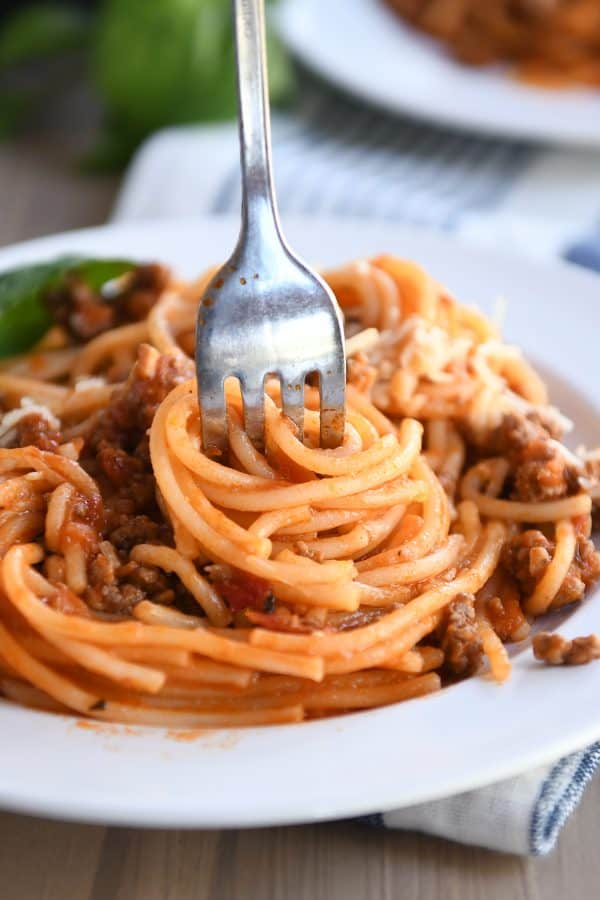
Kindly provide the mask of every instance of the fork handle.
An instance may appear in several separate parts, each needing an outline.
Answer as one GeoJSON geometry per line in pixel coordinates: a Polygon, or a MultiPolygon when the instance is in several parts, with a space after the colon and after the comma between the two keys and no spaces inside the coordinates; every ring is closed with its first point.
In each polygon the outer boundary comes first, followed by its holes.
{"type": "Polygon", "coordinates": [[[266,230],[274,230],[278,238],[280,234],[272,174],[271,145],[265,31],[264,0],[232,0],[236,50],[240,148],[242,175],[242,238],[246,232],[265,236],[266,230]]]}

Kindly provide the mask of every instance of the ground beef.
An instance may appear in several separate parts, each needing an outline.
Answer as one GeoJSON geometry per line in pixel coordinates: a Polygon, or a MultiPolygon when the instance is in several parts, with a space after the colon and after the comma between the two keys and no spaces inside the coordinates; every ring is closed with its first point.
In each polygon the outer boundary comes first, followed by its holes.
{"type": "Polygon", "coordinates": [[[377,370],[369,364],[368,359],[365,353],[361,351],[349,358],[347,362],[347,382],[363,393],[370,391],[374,384],[377,378],[377,370]]]}
{"type": "MultiPolygon", "coordinates": [[[[108,539],[118,551],[128,552],[135,546],[143,543],[164,542],[160,540],[164,526],[146,515],[120,517],[118,526],[108,532],[108,539]]],[[[113,518],[111,524],[115,523],[113,518]]]]}
{"type": "Polygon", "coordinates": [[[575,557],[568,574],[562,586],[557,599],[561,605],[568,602],[582,599],[585,590],[600,577],[600,554],[595,548],[593,542],[583,536],[578,536],[575,557]]]}
{"type": "Polygon", "coordinates": [[[584,472],[587,479],[594,485],[600,484],[600,448],[589,452],[584,452],[582,459],[584,467],[584,472]]]}
{"type": "Polygon", "coordinates": [[[486,450],[507,459],[510,464],[510,492],[513,499],[525,502],[537,502],[557,499],[577,493],[580,489],[579,482],[579,472],[567,459],[544,426],[528,417],[511,414],[505,416],[501,424],[491,434],[486,441],[486,450]]]}
{"type": "Polygon", "coordinates": [[[109,614],[117,614],[126,615],[130,614],[134,606],[143,600],[147,599],[143,591],[127,583],[123,584],[113,583],[115,584],[91,585],[86,592],[86,599],[90,607],[96,611],[109,614]]]}
{"type": "Polygon", "coordinates": [[[474,607],[475,598],[472,594],[460,593],[452,602],[449,607],[440,642],[440,646],[445,655],[444,668],[451,675],[457,677],[467,677],[475,673],[480,669],[483,659],[483,646],[477,625],[474,607]]]}
{"type": "MultiPolygon", "coordinates": [[[[512,538],[504,548],[502,558],[502,565],[518,582],[523,598],[530,596],[550,563],[554,552],[554,544],[539,530],[529,529],[512,538]]],[[[581,600],[586,590],[600,575],[600,554],[596,551],[592,541],[580,534],[577,539],[576,552],[572,563],[553,604],[559,606],[581,600]]]]}
{"type": "Polygon", "coordinates": [[[19,419],[16,428],[17,432],[16,441],[16,446],[21,447],[34,446],[43,451],[56,453],[61,442],[61,436],[59,432],[54,429],[46,417],[35,412],[33,412],[19,419]]]}
{"type": "Polygon", "coordinates": [[[146,595],[155,599],[160,598],[158,602],[167,603],[172,602],[175,598],[175,593],[171,587],[168,576],[157,566],[142,564],[132,560],[117,569],[116,575],[121,579],[127,579],[130,584],[144,591],[146,595]]]}
{"type": "Polygon", "coordinates": [[[100,485],[104,503],[104,545],[90,562],[88,574],[90,585],[88,602],[94,609],[110,613],[128,613],[136,603],[148,598],[160,603],[176,603],[183,611],[191,608],[198,615],[198,607],[176,577],[166,575],[153,567],[139,565],[129,559],[131,549],[141,543],[174,544],[171,527],[157,503],[156,484],[151,465],[147,433],[159,405],[174,386],[190,377],[190,368],[183,357],[163,355],[143,344],[138,350],[138,359],[125,385],[114,393],[112,398],[95,423],[93,432],[87,437],[81,456],[82,463],[100,485]]]}
{"type": "Polygon", "coordinates": [[[514,474],[514,484],[512,495],[514,499],[525,502],[536,502],[562,498],[571,493],[576,493],[577,488],[571,489],[566,475],[567,467],[560,457],[555,456],[544,459],[538,458],[526,461],[517,467],[514,474]]]}
{"type": "Polygon", "coordinates": [[[108,406],[94,425],[94,433],[88,438],[88,448],[97,451],[104,445],[117,448],[131,454],[145,439],[159,405],[176,385],[194,376],[193,362],[182,355],[160,354],[146,343],[138,347],[138,358],[125,385],[114,393],[108,406]]]}
{"type": "Polygon", "coordinates": [[[151,466],[148,439],[148,432],[158,407],[173,387],[190,377],[190,363],[182,356],[161,355],[148,345],[141,345],[138,351],[138,359],[125,385],[114,393],[110,403],[95,422],[93,432],[87,437],[81,460],[89,472],[102,483],[106,510],[108,535],[120,545],[158,539],[159,535],[146,518],[143,522],[135,521],[135,516],[147,516],[154,522],[163,523],[164,519],[156,503],[156,485],[151,466]]]}
{"type": "Polygon", "coordinates": [[[581,480],[582,486],[591,496],[593,504],[593,508],[592,513],[593,517],[594,527],[600,528],[600,447],[592,451],[581,450],[581,454],[583,469],[583,476],[581,480]]]}
{"type": "Polygon", "coordinates": [[[106,297],[88,287],[84,281],[75,275],[69,276],[65,285],[51,292],[46,296],[45,301],[55,323],[64,327],[77,342],[84,342],[112,328],[129,323],[143,320],[168,284],[169,270],[157,264],[140,265],[123,276],[118,289],[113,295],[106,297]]]}
{"type": "Polygon", "coordinates": [[[532,644],[535,658],[550,665],[581,665],[600,658],[600,639],[595,635],[584,636],[569,640],[557,634],[543,632],[534,636],[532,644]]]}
{"type": "Polygon", "coordinates": [[[530,596],[551,561],[554,550],[554,544],[544,536],[541,531],[534,529],[529,529],[512,538],[503,549],[502,558],[502,563],[507,572],[514,577],[518,584],[523,597],[530,596]]]}
{"type": "Polygon", "coordinates": [[[176,576],[167,574],[157,567],[128,560],[128,552],[118,552],[110,542],[103,542],[100,546],[98,553],[93,556],[88,566],[88,575],[90,586],[86,595],[86,600],[93,609],[107,613],[129,614],[136,603],[148,599],[154,602],[169,605],[174,603],[183,610],[187,611],[191,610],[197,615],[199,611],[196,603],[176,576]],[[128,561],[122,562],[122,557],[128,561]]]}
{"type": "Polygon", "coordinates": [[[134,457],[121,448],[106,441],[100,441],[98,445],[97,460],[101,469],[107,477],[111,484],[118,488],[131,484],[138,476],[143,474],[145,467],[143,459],[134,457]]]}

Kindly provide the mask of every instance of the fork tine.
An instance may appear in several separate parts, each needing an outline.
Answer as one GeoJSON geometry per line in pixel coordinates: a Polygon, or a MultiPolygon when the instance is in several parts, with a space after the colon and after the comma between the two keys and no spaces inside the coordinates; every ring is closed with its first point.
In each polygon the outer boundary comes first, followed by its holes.
{"type": "Polygon", "coordinates": [[[210,455],[222,455],[226,449],[227,443],[227,415],[224,388],[224,378],[215,375],[212,371],[203,369],[198,371],[199,406],[201,410],[202,436],[204,452],[210,455]]]}
{"type": "Polygon", "coordinates": [[[297,428],[297,437],[302,442],[303,440],[304,422],[304,392],[305,374],[300,374],[282,373],[280,377],[282,408],[285,415],[290,418],[297,428]]]}
{"type": "Polygon", "coordinates": [[[342,444],[344,434],[345,418],[345,380],[344,375],[328,370],[325,374],[320,369],[319,376],[320,402],[321,406],[320,419],[320,440],[322,448],[334,448],[342,444]]]}
{"type": "Polygon", "coordinates": [[[241,384],[242,395],[244,404],[244,415],[245,429],[251,441],[258,450],[264,448],[264,423],[265,417],[264,404],[265,400],[264,395],[264,378],[258,382],[243,380],[241,384]]]}

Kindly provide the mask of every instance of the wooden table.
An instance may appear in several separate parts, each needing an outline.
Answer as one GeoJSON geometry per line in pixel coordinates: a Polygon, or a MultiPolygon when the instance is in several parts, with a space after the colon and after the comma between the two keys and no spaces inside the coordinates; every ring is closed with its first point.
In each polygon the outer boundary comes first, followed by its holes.
{"type": "MultiPolygon", "coordinates": [[[[591,900],[600,896],[600,854],[596,846],[600,821],[600,779],[596,779],[563,835],[553,856],[540,860],[524,860],[414,834],[391,833],[349,823],[246,831],[149,831],[64,824],[10,814],[0,814],[0,897],[4,900],[180,900],[366,900],[499,900],[591,900]]],[[[0,245],[39,235],[102,222],[108,215],[119,185],[116,177],[82,175],[75,164],[90,135],[87,99],[84,94],[71,100],[69,122],[78,121],[75,132],[54,115],[51,122],[39,123],[34,133],[0,146],[0,245]]]]}

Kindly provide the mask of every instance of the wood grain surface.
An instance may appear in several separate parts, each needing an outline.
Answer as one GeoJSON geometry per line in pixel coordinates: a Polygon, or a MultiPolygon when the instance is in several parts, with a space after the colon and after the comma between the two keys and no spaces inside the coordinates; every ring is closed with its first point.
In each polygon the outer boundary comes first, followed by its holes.
{"type": "MultiPolygon", "coordinates": [[[[597,847],[600,822],[600,780],[596,778],[563,834],[557,850],[548,859],[524,860],[419,835],[385,832],[350,823],[243,831],[148,831],[59,823],[7,813],[0,814],[0,900],[401,900],[579,900],[594,900],[600,896],[600,854],[597,847]]],[[[60,230],[101,223],[108,215],[118,187],[118,177],[83,175],[77,161],[95,133],[96,116],[83,89],[66,98],[64,108],[37,122],[31,132],[0,146],[0,245],[60,230]]]]}

